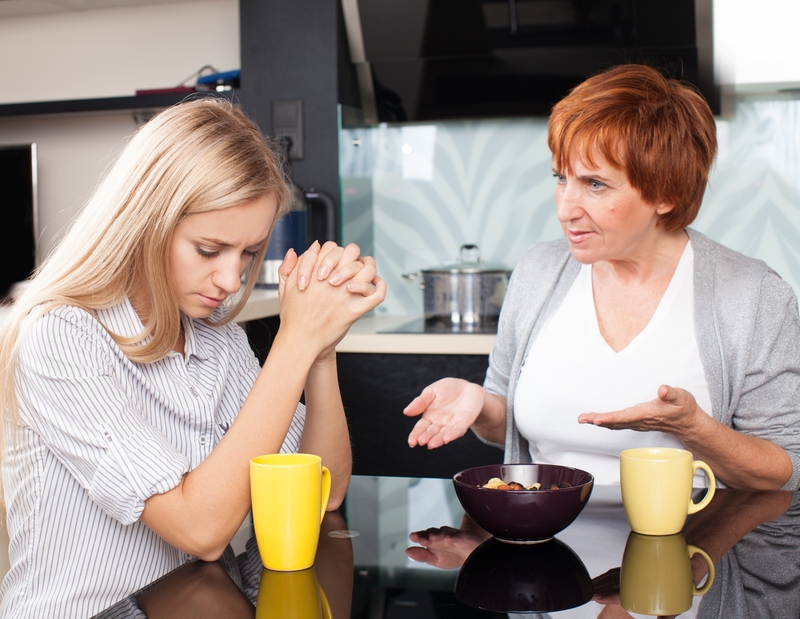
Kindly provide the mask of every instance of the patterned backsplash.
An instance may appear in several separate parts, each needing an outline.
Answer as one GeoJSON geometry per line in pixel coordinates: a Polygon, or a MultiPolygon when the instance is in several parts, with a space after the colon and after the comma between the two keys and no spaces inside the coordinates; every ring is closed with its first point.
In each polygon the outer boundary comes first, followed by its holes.
{"type": "MultiPolygon", "coordinates": [[[[550,155],[546,142],[546,118],[441,122],[430,124],[387,125],[342,130],[340,147],[343,241],[358,243],[366,254],[374,255],[389,287],[386,301],[376,311],[394,315],[422,315],[422,293],[417,284],[404,280],[403,274],[457,260],[460,246],[469,243],[479,245],[484,260],[514,266],[530,244],[562,237],[556,217],[550,155]]],[[[800,293],[800,100],[738,101],[733,116],[718,120],[719,154],[699,216],[692,227],[742,253],[764,260],[800,293]]]]}

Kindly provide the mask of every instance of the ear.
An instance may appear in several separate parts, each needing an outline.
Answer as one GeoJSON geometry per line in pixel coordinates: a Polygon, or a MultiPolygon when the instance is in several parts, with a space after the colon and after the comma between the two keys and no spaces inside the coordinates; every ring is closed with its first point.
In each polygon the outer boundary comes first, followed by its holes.
{"type": "Polygon", "coordinates": [[[656,213],[660,215],[664,215],[672,211],[675,205],[663,203],[659,203],[656,207],[656,213]]]}

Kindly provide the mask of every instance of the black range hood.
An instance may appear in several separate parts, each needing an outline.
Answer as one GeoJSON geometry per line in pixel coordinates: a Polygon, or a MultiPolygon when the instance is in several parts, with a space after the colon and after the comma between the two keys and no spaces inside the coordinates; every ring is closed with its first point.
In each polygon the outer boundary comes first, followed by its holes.
{"type": "Polygon", "coordinates": [[[341,0],[352,61],[356,68],[365,123],[520,116],[547,116],[555,103],[587,77],[614,65],[629,62],[647,64],[693,84],[703,93],[715,113],[719,113],[719,93],[713,81],[712,0],[341,0]]]}

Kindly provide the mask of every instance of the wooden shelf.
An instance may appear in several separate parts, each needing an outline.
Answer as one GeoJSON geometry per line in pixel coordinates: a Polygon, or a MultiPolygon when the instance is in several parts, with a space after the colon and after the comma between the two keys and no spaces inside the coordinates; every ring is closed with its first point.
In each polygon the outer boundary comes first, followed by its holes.
{"type": "Polygon", "coordinates": [[[0,104],[0,117],[5,117],[83,113],[153,109],[165,108],[180,102],[188,97],[217,97],[231,100],[235,98],[235,91],[230,91],[219,93],[215,91],[199,91],[192,93],[181,92],[175,93],[164,93],[122,97],[103,98],[4,104],[0,104]]]}

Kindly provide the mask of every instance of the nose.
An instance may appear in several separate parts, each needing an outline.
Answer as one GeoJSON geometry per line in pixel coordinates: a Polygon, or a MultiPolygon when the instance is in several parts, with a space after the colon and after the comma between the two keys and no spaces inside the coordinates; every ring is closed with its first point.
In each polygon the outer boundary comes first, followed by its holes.
{"type": "Polygon", "coordinates": [[[563,184],[557,185],[555,198],[556,200],[556,214],[558,219],[562,224],[580,218],[583,212],[580,204],[579,185],[566,179],[563,184]]]}
{"type": "Polygon", "coordinates": [[[223,260],[218,264],[218,268],[214,271],[212,279],[213,283],[228,295],[234,294],[238,291],[241,285],[240,263],[233,254],[229,259],[223,260]]]}

